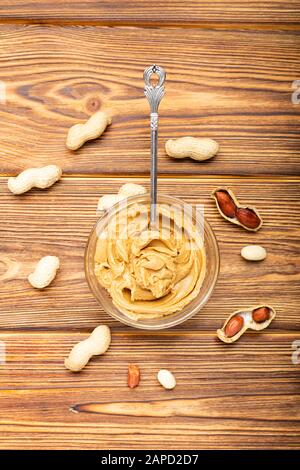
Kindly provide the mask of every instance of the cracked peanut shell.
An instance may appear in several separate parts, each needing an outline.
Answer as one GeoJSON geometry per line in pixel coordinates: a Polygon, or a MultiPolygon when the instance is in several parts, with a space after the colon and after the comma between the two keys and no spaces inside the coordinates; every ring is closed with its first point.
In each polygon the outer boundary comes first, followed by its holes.
{"type": "Polygon", "coordinates": [[[226,343],[232,343],[238,340],[248,329],[256,331],[261,331],[268,327],[275,317],[276,316],[276,312],[274,308],[268,305],[264,304],[238,310],[232,313],[226,320],[222,328],[217,330],[217,335],[220,340],[226,343]],[[234,323],[238,324],[239,323],[241,327],[238,331],[234,331],[234,325],[232,320],[235,316],[242,319],[242,321],[239,320],[234,323]],[[228,325],[230,328],[230,321],[233,325],[232,332],[235,333],[231,336],[228,332],[228,325]],[[258,319],[256,322],[254,318],[258,319]]]}

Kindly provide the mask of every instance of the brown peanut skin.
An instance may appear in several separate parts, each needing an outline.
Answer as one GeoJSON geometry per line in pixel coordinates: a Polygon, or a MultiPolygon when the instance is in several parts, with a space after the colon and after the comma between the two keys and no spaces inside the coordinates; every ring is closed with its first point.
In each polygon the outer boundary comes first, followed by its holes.
{"type": "Polygon", "coordinates": [[[253,229],[257,228],[260,224],[260,220],[258,216],[254,213],[254,211],[248,208],[238,208],[236,211],[236,217],[239,222],[243,225],[248,228],[253,229]]]}
{"type": "Polygon", "coordinates": [[[234,202],[228,193],[225,191],[220,190],[215,193],[215,196],[218,202],[220,209],[221,210],[223,214],[230,218],[234,218],[236,210],[236,206],[234,202]]]}
{"type": "Polygon", "coordinates": [[[244,324],[244,320],[241,316],[237,315],[235,315],[230,319],[225,328],[225,335],[230,338],[236,335],[242,328],[244,324]]]}
{"type": "Polygon", "coordinates": [[[270,317],[270,309],[267,307],[261,307],[254,310],[253,309],[252,316],[253,320],[257,323],[262,323],[269,319],[270,317]]]}
{"type": "Polygon", "coordinates": [[[140,377],[140,370],[138,366],[133,364],[129,364],[128,369],[128,387],[130,388],[134,388],[138,386],[139,385],[140,377]]]}

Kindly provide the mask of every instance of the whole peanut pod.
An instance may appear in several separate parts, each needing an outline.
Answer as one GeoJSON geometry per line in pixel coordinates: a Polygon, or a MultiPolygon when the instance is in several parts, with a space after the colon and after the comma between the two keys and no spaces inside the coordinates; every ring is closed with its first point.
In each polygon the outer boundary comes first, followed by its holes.
{"type": "Polygon", "coordinates": [[[195,160],[200,161],[206,160],[212,157],[217,153],[219,149],[219,145],[215,140],[208,138],[200,138],[190,137],[189,136],[176,139],[169,139],[165,145],[166,153],[173,158],[180,159],[189,157],[195,160]]]}
{"type": "Polygon", "coordinates": [[[94,139],[100,137],[105,130],[108,125],[111,124],[111,119],[105,111],[99,111],[92,115],[85,123],[81,124],[76,124],[69,129],[67,137],[66,144],[67,148],[71,150],[76,150],[80,148],[86,141],[94,139]]]}
{"type": "Polygon", "coordinates": [[[37,264],[33,273],[28,276],[28,280],[33,287],[38,289],[42,289],[48,286],[52,282],[56,275],[57,270],[59,269],[60,263],[59,258],[55,256],[46,256],[40,259],[37,264]]]}
{"type": "Polygon", "coordinates": [[[105,325],[101,325],[96,327],[88,338],[76,344],[72,349],[69,355],[65,360],[65,367],[73,372],[77,372],[83,369],[93,355],[101,355],[105,353],[108,349],[110,345],[111,341],[111,336],[109,327],[105,325]]]}
{"type": "Polygon", "coordinates": [[[55,165],[48,165],[48,166],[37,168],[31,168],[27,169],[22,172],[16,177],[10,177],[8,180],[8,188],[12,193],[17,195],[22,194],[28,191],[34,187],[41,189],[45,189],[53,185],[57,181],[61,178],[62,172],[61,168],[55,165]]]}
{"type": "Polygon", "coordinates": [[[146,188],[141,185],[133,183],[126,183],[121,186],[117,194],[107,194],[103,196],[99,199],[97,210],[101,211],[110,209],[113,205],[129,197],[144,194],[146,193],[146,188]]]}
{"type": "Polygon", "coordinates": [[[144,186],[134,183],[124,183],[120,188],[118,192],[118,194],[124,198],[127,197],[144,194],[146,193],[146,190],[144,186]]]}

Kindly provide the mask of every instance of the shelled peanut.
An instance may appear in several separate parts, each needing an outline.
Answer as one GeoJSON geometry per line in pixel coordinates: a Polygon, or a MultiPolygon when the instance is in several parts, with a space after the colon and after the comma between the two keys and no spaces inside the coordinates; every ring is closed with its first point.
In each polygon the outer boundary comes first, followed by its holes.
{"type": "Polygon", "coordinates": [[[134,388],[138,386],[140,381],[140,369],[137,365],[133,364],[129,364],[128,367],[128,387],[130,388],[134,388]]]}
{"type": "Polygon", "coordinates": [[[236,311],[229,316],[225,322],[222,328],[217,330],[217,335],[220,340],[226,343],[232,343],[238,340],[246,331],[248,329],[256,331],[260,331],[268,327],[277,314],[273,307],[265,305],[258,305],[260,306],[250,307],[236,311]]]}
{"type": "Polygon", "coordinates": [[[160,369],[157,374],[157,379],[158,381],[162,386],[163,387],[168,390],[174,389],[176,385],[176,381],[175,377],[172,372],[166,369],[160,369]]]}
{"type": "Polygon", "coordinates": [[[218,210],[223,217],[227,220],[231,222],[244,228],[249,231],[256,231],[260,229],[262,225],[263,221],[256,208],[252,206],[241,205],[231,190],[226,188],[217,188],[212,192],[212,196],[216,203],[218,210]]]}
{"type": "Polygon", "coordinates": [[[259,245],[248,245],[244,247],[243,247],[241,251],[241,255],[245,260],[250,261],[260,261],[264,260],[267,256],[267,252],[265,248],[259,245]]]}

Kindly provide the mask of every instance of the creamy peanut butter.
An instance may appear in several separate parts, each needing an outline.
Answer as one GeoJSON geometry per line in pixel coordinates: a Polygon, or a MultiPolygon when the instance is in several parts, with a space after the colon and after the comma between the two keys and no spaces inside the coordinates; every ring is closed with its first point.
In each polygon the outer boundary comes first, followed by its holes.
{"type": "Polygon", "coordinates": [[[95,274],[99,282],[109,293],[115,306],[127,316],[136,320],[157,318],[180,311],[196,297],[200,290],[205,274],[205,253],[202,240],[191,218],[183,215],[167,205],[160,204],[157,208],[159,216],[158,229],[149,229],[149,206],[139,203],[120,211],[113,216],[106,229],[97,240],[95,256],[95,274]]]}

